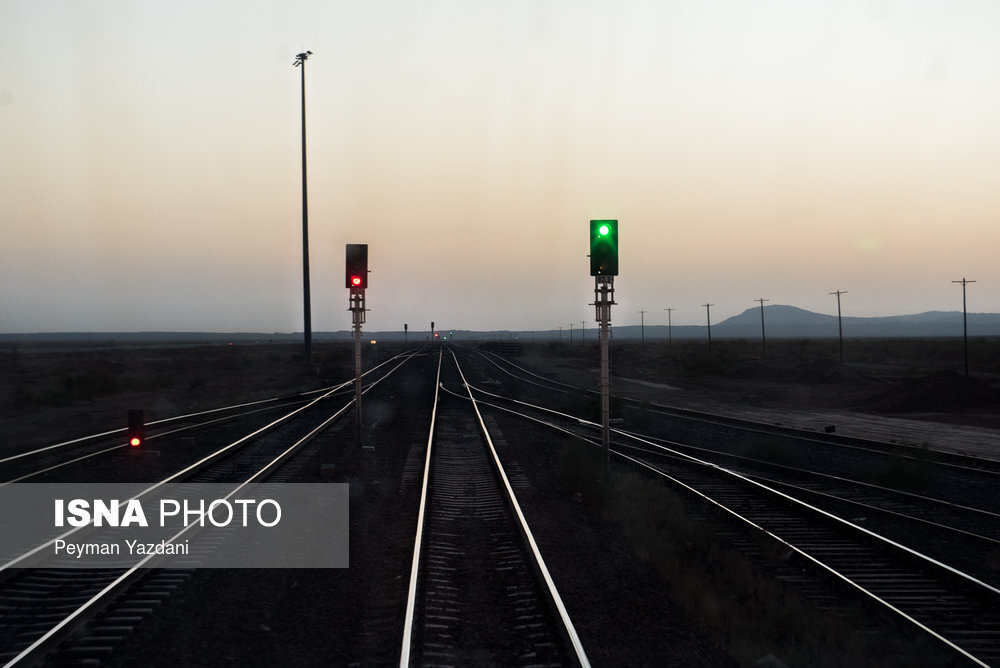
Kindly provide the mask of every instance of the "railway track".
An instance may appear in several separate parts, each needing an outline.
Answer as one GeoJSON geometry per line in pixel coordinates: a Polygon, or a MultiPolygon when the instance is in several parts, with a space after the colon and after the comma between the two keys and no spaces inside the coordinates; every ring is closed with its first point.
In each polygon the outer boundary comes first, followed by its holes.
{"type": "MultiPolygon", "coordinates": [[[[846,451],[877,454],[905,460],[924,462],[928,460],[927,448],[882,440],[800,429],[783,425],[671,406],[653,402],[643,402],[622,397],[621,402],[624,407],[672,419],[671,428],[686,424],[714,427],[714,434],[754,434],[771,437],[789,437],[795,440],[846,451]],[[719,431],[722,427],[733,431],[719,431]]],[[[530,392],[543,393],[549,397],[574,394],[597,395],[595,390],[547,378],[494,353],[476,353],[505,377],[516,382],[530,392]]],[[[1000,460],[934,450],[932,459],[935,466],[944,469],[953,469],[963,474],[970,472],[983,474],[989,485],[1000,483],[1000,460]]]]}
{"type": "MultiPolygon", "coordinates": [[[[0,660],[7,666],[34,665],[61,651],[56,662],[77,661],[99,662],[113,653],[115,646],[156,609],[172,591],[190,576],[190,572],[173,569],[148,569],[145,559],[131,568],[74,570],[30,568],[32,554],[53,542],[49,542],[0,565],[0,660]]],[[[145,488],[135,498],[153,494],[169,483],[186,482],[228,483],[235,493],[243,487],[272,477],[319,434],[342,416],[353,403],[348,399],[331,411],[325,403],[340,387],[334,387],[303,405],[206,454],[145,488]]],[[[400,355],[392,360],[368,389],[385,379],[413,355],[400,355]]]]}
{"type": "MultiPolygon", "coordinates": [[[[272,421],[268,416],[278,411],[300,407],[313,402],[318,395],[328,400],[352,395],[353,379],[317,390],[226,406],[169,417],[147,422],[143,450],[167,450],[173,452],[185,449],[184,441],[213,430],[227,433],[233,430],[266,425],[272,421]]],[[[122,457],[130,449],[124,438],[126,429],[122,427],[97,433],[74,437],[52,444],[5,456],[0,459],[0,485],[19,482],[61,482],[80,475],[81,469],[88,479],[93,479],[95,466],[100,466],[102,460],[122,457]]],[[[367,386],[381,377],[397,358],[393,357],[363,373],[367,386]]],[[[112,468],[108,473],[120,473],[112,468]]]]}
{"type": "MultiPolygon", "coordinates": [[[[435,392],[435,408],[429,434],[400,661],[400,666],[474,664],[537,666],[590,665],[585,652],[526,521],[470,390],[467,401],[440,398],[440,392],[435,392]]],[[[443,374],[439,360],[438,383],[464,387],[465,379],[453,353],[449,353],[443,374]]]]}
{"type": "MultiPolygon", "coordinates": [[[[794,490],[783,491],[730,469],[732,461],[723,466],[701,448],[696,449],[701,458],[634,433],[614,429],[613,454],[622,461],[626,461],[689,491],[729,516],[785,545],[799,561],[826,573],[837,582],[930,635],[954,653],[957,659],[974,665],[991,665],[1000,661],[1000,589],[928,555],[797,498],[794,490]]],[[[582,426],[579,418],[525,401],[517,401],[517,409],[489,390],[479,389],[479,396],[491,396],[487,406],[515,413],[596,444],[591,426],[582,426]]],[[[977,517],[970,521],[982,532],[964,531],[981,549],[995,547],[996,516],[987,510],[965,509],[977,517]]],[[[954,540],[951,526],[939,525],[938,540],[954,540]]],[[[897,506],[893,510],[897,517],[906,516],[897,506]]]]}
{"type": "MultiPolygon", "coordinates": [[[[423,665],[586,665],[589,661],[563,603],[564,595],[598,664],[610,656],[629,657],[628,623],[619,625],[620,640],[602,638],[603,617],[628,615],[637,593],[606,592],[596,607],[581,602],[598,600],[582,589],[614,582],[606,571],[597,579],[553,543],[551,519],[538,514],[550,500],[531,483],[554,475],[519,467],[513,453],[548,447],[549,441],[507,421],[559,432],[586,450],[596,432],[571,413],[557,415],[531,397],[501,398],[495,383],[465,382],[483,369],[438,348],[432,412],[427,357],[407,368],[405,379],[380,384],[371,401],[371,442],[385,461],[376,467],[348,456],[336,458],[337,479],[352,483],[352,531],[362,551],[352,554],[350,572],[307,578],[310,583],[329,583],[362,599],[352,610],[332,659],[423,665]],[[559,595],[530,528],[536,529],[557,581],[571,588],[559,595]],[[401,404],[421,406],[404,419],[392,413],[401,404]],[[503,437],[494,429],[503,414],[503,437]],[[522,503],[533,523],[528,529],[522,503]]],[[[764,535],[791,556],[781,560],[775,577],[817,599],[834,614],[855,614],[859,600],[898,637],[911,633],[934,639],[935,653],[956,665],[997,663],[996,592],[959,573],[928,561],[905,539],[910,550],[881,546],[873,518],[880,506],[889,506],[887,493],[869,487],[863,500],[854,481],[816,482],[807,468],[783,467],[732,453],[720,454],[632,431],[615,430],[612,467],[619,472],[633,470],[687,492],[704,509],[693,512],[727,542],[751,553],[764,535]],[[821,496],[870,505],[862,522],[860,504],[833,520],[821,496]]],[[[0,575],[0,647],[23,646],[60,624],[64,627],[23,662],[32,663],[46,656],[58,663],[114,661],[123,645],[136,649],[133,630],[147,618],[177,619],[174,592],[183,586],[201,604],[224,609],[233,602],[190,591],[207,580],[206,572],[159,568],[117,583],[117,572],[32,571],[33,579],[21,580],[0,575]],[[8,611],[40,597],[48,599],[51,608],[36,607],[20,621],[8,611]],[[63,623],[71,609],[79,611],[75,620],[63,623]]],[[[250,439],[262,424],[244,432],[245,442],[188,473],[198,482],[245,481],[309,432],[321,433],[334,408],[335,392],[310,419],[293,418],[250,439]]],[[[325,596],[319,593],[282,610],[290,623],[311,623],[325,596]]],[[[946,508],[934,521],[977,534],[979,520],[956,520],[958,510],[946,508]]],[[[920,502],[911,496],[892,501],[892,510],[900,516],[922,514],[920,502]]],[[[658,655],[666,647],[660,638],[635,652],[635,658],[658,655]]],[[[243,651],[242,662],[264,665],[266,655],[243,651]]],[[[635,566],[626,546],[614,564],[635,566]]],[[[563,395],[549,386],[544,403],[557,403],[563,395]]],[[[562,513],[585,508],[563,499],[562,513]]],[[[280,479],[286,470],[280,462],[270,467],[280,479]]],[[[162,636],[157,648],[174,640],[162,636]]],[[[228,574],[225,582],[243,581],[228,574]]]]}

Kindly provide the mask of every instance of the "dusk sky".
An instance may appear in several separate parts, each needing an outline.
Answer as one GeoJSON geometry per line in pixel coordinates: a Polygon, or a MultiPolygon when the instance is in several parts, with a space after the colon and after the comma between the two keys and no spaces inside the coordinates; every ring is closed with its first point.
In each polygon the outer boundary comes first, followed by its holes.
{"type": "Polygon", "coordinates": [[[0,11],[0,332],[81,331],[302,331],[300,81],[294,54],[311,49],[306,72],[313,331],[349,329],[351,322],[343,276],[345,243],[369,243],[368,330],[443,328],[528,330],[595,324],[587,242],[590,218],[619,218],[621,255],[612,324],[663,324],[671,306],[674,324],[704,324],[706,301],[716,322],[756,306],[755,298],[836,314],[835,290],[843,290],[844,316],[891,315],[961,308],[961,287],[950,282],[967,276],[969,312],[1000,312],[1000,4],[993,0],[547,1],[137,2],[3,0],[0,11]]]}

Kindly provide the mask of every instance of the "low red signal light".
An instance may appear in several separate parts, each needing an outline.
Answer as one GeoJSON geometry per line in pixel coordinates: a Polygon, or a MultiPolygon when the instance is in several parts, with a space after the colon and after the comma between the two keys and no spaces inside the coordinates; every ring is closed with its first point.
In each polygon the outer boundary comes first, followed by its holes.
{"type": "Polygon", "coordinates": [[[361,277],[356,275],[352,275],[351,278],[351,284],[356,287],[361,285],[362,281],[361,277]]]}
{"type": "Polygon", "coordinates": [[[133,409],[128,411],[127,430],[127,442],[130,447],[134,448],[140,446],[144,439],[144,412],[141,410],[133,409]]]}

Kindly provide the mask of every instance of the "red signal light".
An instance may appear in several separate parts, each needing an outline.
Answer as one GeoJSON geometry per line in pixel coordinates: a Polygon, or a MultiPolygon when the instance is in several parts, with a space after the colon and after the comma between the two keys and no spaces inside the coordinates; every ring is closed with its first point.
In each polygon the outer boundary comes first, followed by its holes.
{"type": "Polygon", "coordinates": [[[141,410],[134,409],[128,411],[127,442],[130,447],[135,448],[140,446],[144,439],[144,412],[141,410]]]}
{"type": "Polygon", "coordinates": [[[362,281],[361,277],[356,275],[352,275],[351,278],[351,284],[356,287],[361,285],[362,281]]]}

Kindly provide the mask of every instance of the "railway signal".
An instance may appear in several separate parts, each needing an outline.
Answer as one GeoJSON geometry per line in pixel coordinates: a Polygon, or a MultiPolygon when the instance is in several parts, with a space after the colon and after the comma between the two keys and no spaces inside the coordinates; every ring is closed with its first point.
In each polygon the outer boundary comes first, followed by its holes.
{"type": "Polygon", "coordinates": [[[365,304],[366,290],[368,283],[368,244],[346,244],[346,259],[345,286],[350,290],[349,299],[349,309],[352,313],[354,333],[355,399],[354,397],[355,413],[356,436],[357,444],[361,446],[362,434],[362,382],[361,337],[362,326],[365,321],[365,313],[367,309],[365,304]]]}
{"type": "Polygon", "coordinates": [[[368,285],[368,244],[346,244],[346,274],[345,287],[355,289],[366,289],[368,285]]]}
{"type": "Polygon", "coordinates": [[[590,220],[590,276],[618,276],[618,220],[590,220]]]}
{"type": "Polygon", "coordinates": [[[606,467],[608,466],[610,449],[610,389],[608,343],[608,335],[611,317],[611,306],[617,304],[614,300],[614,278],[618,273],[618,219],[590,220],[590,274],[595,280],[595,318],[599,325],[601,390],[600,408],[601,412],[602,438],[606,467]]]}
{"type": "Polygon", "coordinates": [[[138,447],[144,442],[144,413],[142,410],[132,409],[128,411],[127,442],[130,447],[138,447]]]}

